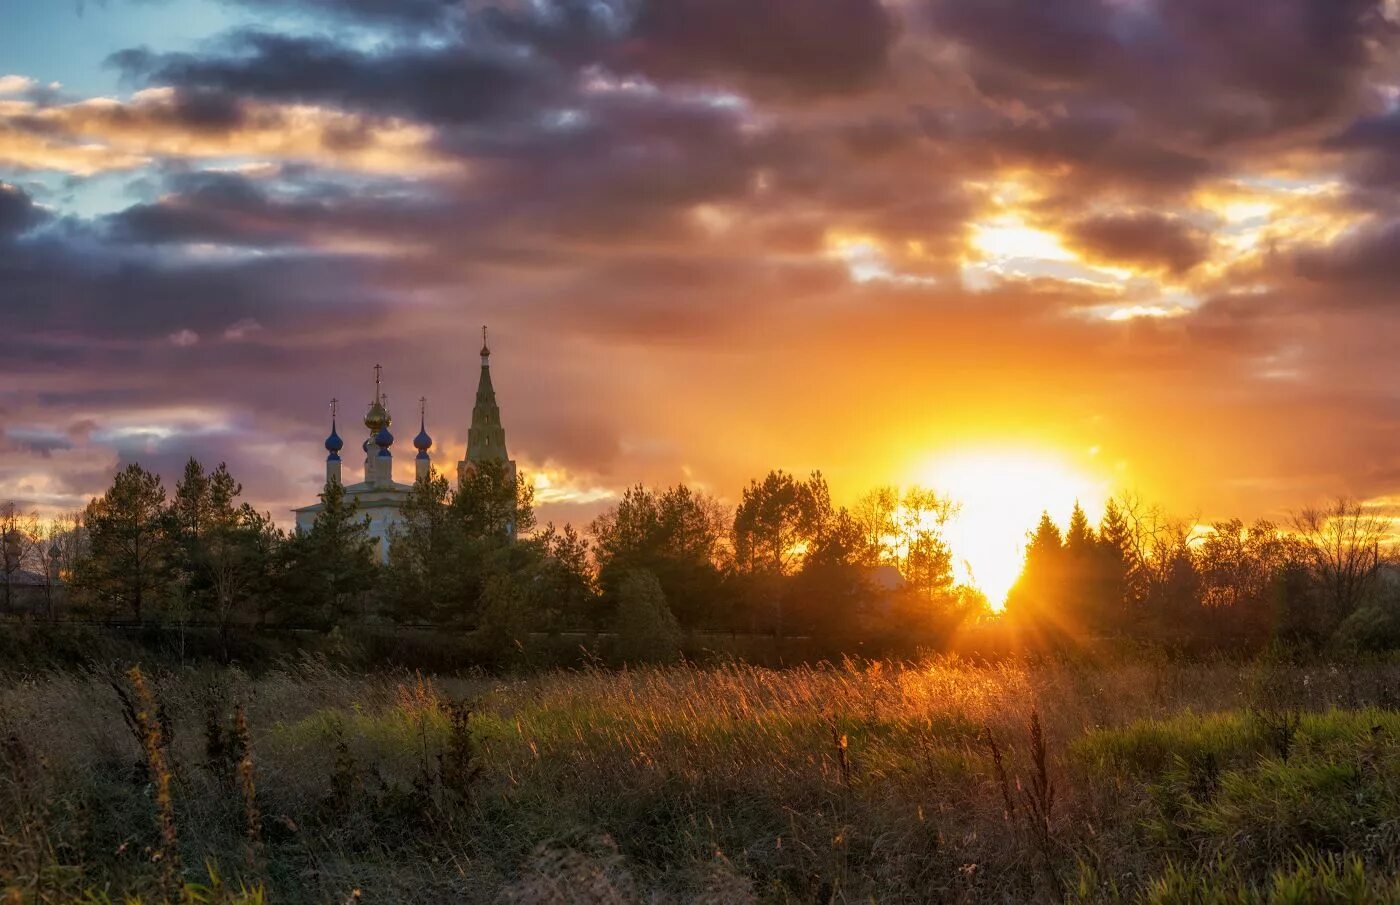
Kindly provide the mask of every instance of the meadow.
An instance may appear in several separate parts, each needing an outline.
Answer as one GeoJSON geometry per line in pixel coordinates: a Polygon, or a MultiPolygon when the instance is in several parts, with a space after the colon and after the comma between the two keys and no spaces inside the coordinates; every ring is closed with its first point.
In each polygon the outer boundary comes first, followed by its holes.
{"type": "Polygon", "coordinates": [[[1400,902],[1400,665],[1217,661],[1178,664],[1145,656],[1108,662],[856,662],[776,669],[735,664],[551,671],[514,677],[347,672],[322,659],[293,660],[255,675],[220,667],[57,670],[10,678],[0,690],[0,885],[6,903],[75,901],[772,903],[882,902],[1400,902]]]}

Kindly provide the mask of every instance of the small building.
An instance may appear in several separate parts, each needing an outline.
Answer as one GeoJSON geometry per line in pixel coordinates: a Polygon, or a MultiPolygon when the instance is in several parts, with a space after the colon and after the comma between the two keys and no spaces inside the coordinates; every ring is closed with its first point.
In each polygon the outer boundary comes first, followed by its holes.
{"type": "MultiPolygon", "coordinates": [[[[344,486],[346,502],[355,504],[360,514],[369,516],[369,533],[376,543],[380,561],[386,560],[392,532],[402,519],[402,507],[413,491],[413,484],[394,480],[392,419],[382,387],[382,367],[375,365],[375,392],[363,422],[368,435],[361,444],[364,455],[362,481],[344,486]]],[[[458,466],[459,479],[480,462],[491,461],[504,462],[512,481],[516,474],[516,463],[508,457],[505,433],[490,374],[490,351],[483,326],[483,345],[480,351],[481,368],[466,451],[458,466]]],[[[325,442],[327,484],[342,482],[342,461],[339,453],[345,447],[336,426],[336,403],[332,400],[332,430],[325,442]]],[[[432,438],[426,433],[426,399],[420,399],[420,431],[413,441],[417,454],[415,460],[415,481],[430,475],[432,438]]],[[[325,504],[319,501],[294,510],[297,532],[309,530],[325,504]]]]}
{"type": "Polygon", "coordinates": [[[66,588],[60,578],[47,576],[42,573],[24,569],[18,569],[6,575],[0,573],[0,607],[5,608],[7,614],[31,616],[37,618],[49,618],[66,605],[66,588]]]}

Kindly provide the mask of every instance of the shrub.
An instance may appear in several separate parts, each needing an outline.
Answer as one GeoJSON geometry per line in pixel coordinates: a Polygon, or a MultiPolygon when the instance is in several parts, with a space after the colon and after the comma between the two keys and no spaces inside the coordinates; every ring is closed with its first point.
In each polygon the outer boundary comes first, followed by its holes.
{"type": "Polygon", "coordinates": [[[675,660],[679,652],[682,635],[679,625],[668,605],[663,590],[655,575],[646,570],[637,570],[630,573],[621,584],[615,630],[618,655],[627,662],[669,662],[675,660]]]}

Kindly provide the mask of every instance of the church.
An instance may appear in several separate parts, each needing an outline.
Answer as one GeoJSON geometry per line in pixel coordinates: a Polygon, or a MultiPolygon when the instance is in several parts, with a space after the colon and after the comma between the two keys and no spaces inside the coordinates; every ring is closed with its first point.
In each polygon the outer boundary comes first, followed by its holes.
{"type": "MultiPolygon", "coordinates": [[[[382,386],[382,368],[376,364],[374,396],[363,421],[367,434],[362,444],[364,456],[362,481],[344,485],[346,502],[356,504],[360,516],[369,516],[369,534],[374,539],[380,559],[387,559],[390,534],[400,521],[402,506],[413,490],[413,484],[394,480],[392,418],[382,386]]],[[[504,462],[511,480],[515,480],[516,464],[508,457],[505,434],[490,372],[490,351],[483,326],[483,345],[480,352],[481,368],[466,450],[458,466],[459,478],[479,463],[489,461],[504,462]]],[[[420,430],[412,442],[416,450],[414,481],[430,474],[432,440],[426,429],[426,399],[420,399],[420,430]]],[[[326,483],[342,483],[342,463],[340,452],[345,447],[336,426],[336,403],[332,400],[332,430],[326,441],[326,483]]],[[[325,503],[319,502],[294,510],[297,532],[309,530],[325,503]]]]}

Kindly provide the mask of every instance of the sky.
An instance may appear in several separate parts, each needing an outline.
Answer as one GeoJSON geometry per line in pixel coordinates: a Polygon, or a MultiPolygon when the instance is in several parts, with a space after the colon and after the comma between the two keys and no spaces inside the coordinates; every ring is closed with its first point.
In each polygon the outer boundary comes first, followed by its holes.
{"type": "Polygon", "coordinates": [[[494,378],[513,454],[535,479],[545,518],[582,523],[628,485],[690,483],[730,501],[769,468],[824,472],[841,503],[878,484],[920,482],[947,489],[1014,547],[1039,511],[1130,490],[1188,518],[1274,517],[1341,493],[1387,509],[1400,500],[1400,11],[1393,0],[117,0],[0,0],[0,497],[49,512],[80,506],[130,460],[174,478],[187,457],[227,462],[253,501],[284,521],[320,489],[330,397],[354,425],[381,362],[396,424],[409,426],[424,395],[439,466],[461,459],[477,378],[480,325],[491,325],[494,378]]]}

